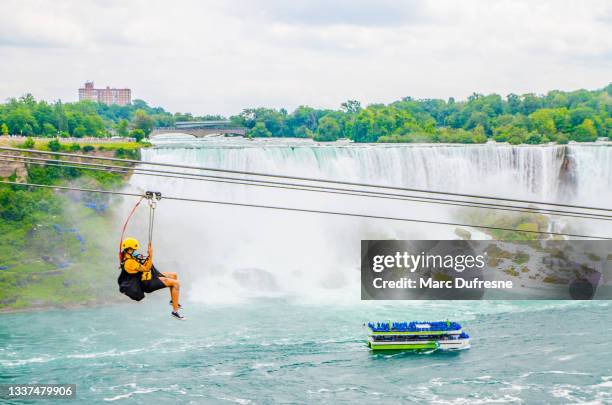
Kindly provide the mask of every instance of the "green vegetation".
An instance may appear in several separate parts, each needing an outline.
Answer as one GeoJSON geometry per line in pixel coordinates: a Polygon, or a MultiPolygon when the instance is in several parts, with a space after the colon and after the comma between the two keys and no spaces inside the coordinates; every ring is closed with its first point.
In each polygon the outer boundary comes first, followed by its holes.
{"type": "MultiPolygon", "coordinates": [[[[246,127],[248,137],[301,137],[323,142],[346,138],[358,142],[414,142],[483,143],[488,141],[507,142],[514,145],[595,141],[599,137],[612,138],[612,83],[605,88],[593,91],[579,90],[568,92],[553,90],[544,95],[526,94],[520,95],[510,94],[505,98],[496,94],[485,95],[473,93],[466,101],[404,98],[389,104],[373,104],[363,107],[358,101],[350,100],[342,104],[339,110],[317,109],[307,106],[300,106],[290,113],[285,109],[249,108],[229,118],[232,124],[246,127]]],[[[180,121],[225,119],[218,115],[195,116],[178,113],[172,114],[159,107],[151,107],[141,100],[136,100],[129,106],[106,105],[89,101],[71,103],[36,101],[30,94],[17,99],[10,99],[0,107],[0,131],[4,134],[17,134],[53,137],[78,137],[89,136],[104,137],[113,134],[124,137],[129,135],[139,140],[147,136],[153,128],[171,126],[180,121]]]]}
{"type": "Polygon", "coordinates": [[[551,91],[544,95],[525,94],[520,96],[511,94],[504,98],[496,94],[486,95],[474,94],[465,101],[430,99],[416,100],[409,97],[386,105],[373,104],[363,108],[358,101],[350,100],[342,104],[340,110],[326,110],[300,106],[292,114],[283,109],[278,110],[265,108],[245,109],[241,114],[229,118],[234,124],[247,127],[249,136],[256,137],[310,137],[317,141],[334,141],[341,138],[347,138],[357,142],[409,142],[482,143],[492,140],[514,144],[541,144],[553,141],[564,144],[571,140],[579,142],[594,141],[599,137],[612,137],[612,83],[605,88],[593,91],[581,90],[569,92],[551,91]]]}
{"type": "Polygon", "coordinates": [[[81,140],[78,142],[69,142],[60,138],[54,138],[50,140],[43,138],[35,138],[28,137],[25,141],[21,142],[13,139],[0,139],[0,146],[18,147],[24,149],[33,149],[47,151],[81,153],[87,154],[98,151],[107,156],[114,155],[106,152],[114,152],[115,157],[139,160],[139,149],[151,146],[151,144],[143,141],[138,143],[121,141],[113,142],[106,141],[102,142],[85,142],[81,140]]]}
{"type": "Polygon", "coordinates": [[[512,260],[515,263],[520,265],[523,264],[527,263],[529,260],[529,256],[527,253],[521,252],[516,252],[512,260]]]}
{"type": "MultiPolygon", "coordinates": [[[[107,208],[112,202],[108,195],[73,193],[61,194],[49,189],[27,188],[22,186],[0,185],[0,308],[18,309],[39,306],[79,304],[104,300],[116,293],[114,260],[114,242],[107,236],[116,232],[107,208]]],[[[113,189],[121,186],[123,179],[119,175],[108,173],[53,166],[44,167],[33,165],[28,167],[27,182],[51,185],[73,184],[91,188],[113,189]]],[[[15,174],[8,179],[16,180],[15,174]]]]}
{"type": "MultiPolygon", "coordinates": [[[[482,231],[492,236],[494,240],[519,241],[533,241],[539,239],[547,239],[549,235],[534,233],[534,232],[547,230],[549,224],[547,216],[542,214],[526,212],[522,213],[513,213],[507,212],[502,214],[494,211],[487,211],[475,209],[466,209],[463,213],[463,219],[471,223],[475,223],[486,226],[510,229],[514,229],[513,231],[509,231],[494,229],[482,229],[482,231]]],[[[517,263],[522,264],[520,256],[517,263]]],[[[498,256],[500,252],[491,252],[498,256]]]]}
{"type": "Polygon", "coordinates": [[[55,152],[59,152],[62,148],[62,146],[57,139],[52,139],[54,140],[49,141],[47,145],[47,148],[51,151],[55,152]]]}
{"type": "Polygon", "coordinates": [[[136,140],[136,142],[141,142],[144,137],[146,136],[145,132],[141,129],[134,129],[128,134],[136,140]]]}
{"type": "Polygon", "coordinates": [[[21,146],[22,147],[25,149],[33,149],[35,146],[35,141],[30,137],[28,137],[21,146]]]}
{"type": "Polygon", "coordinates": [[[36,101],[30,93],[18,99],[12,98],[5,103],[0,105],[0,133],[5,134],[48,137],[107,137],[114,134],[124,137],[128,136],[131,130],[138,130],[142,131],[132,135],[148,136],[154,126],[172,126],[177,121],[212,119],[219,119],[223,117],[215,116],[194,117],[189,114],[172,114],[159,107],[151,107],[141,100],[134,100],[132,104],[127,106],[107,105],[91,101],[83,101],[71,103],[36,101]]]}
{"type": "Polygon", "coordinates": [[[518,277],[519,276],[519,272],[513,267],[515,266],[511,266],[504,270],[504,274],[505,273],[514,277],[518,277]]]}

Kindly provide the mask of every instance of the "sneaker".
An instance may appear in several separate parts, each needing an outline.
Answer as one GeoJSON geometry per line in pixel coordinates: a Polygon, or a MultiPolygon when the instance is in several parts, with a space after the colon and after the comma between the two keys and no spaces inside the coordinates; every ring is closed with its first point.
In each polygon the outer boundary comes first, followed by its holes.
{"type": "Polygon", "coordinates": [[[185,320],[185,317],[181,315],[178,311],[174,312],[175,311],[171,312],[171,315],[178,320],[185,320]]]}
{"type": "MultiPolygon", "coordinates": [[[[180,304],[178,304],[178,308],[181,309],[182,309],[182,305],[180,304]]],[[[169,304],[171,306],[172,306],[172,302],[170,299],[169,304]]]]}

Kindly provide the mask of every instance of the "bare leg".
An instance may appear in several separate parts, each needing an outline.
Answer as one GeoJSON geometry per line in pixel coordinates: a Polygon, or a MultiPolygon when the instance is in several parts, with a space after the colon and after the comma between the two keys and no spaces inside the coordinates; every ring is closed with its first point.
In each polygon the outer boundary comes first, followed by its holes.
{"type": "Polygon", "coordinates": [[[178,280],[178,278],[177,273],[171,272],[162,272],[163,276],[169,278],[176,280],[178,280]]]}
{"type": "Polygon", "coordinates": [[[170,289],[170,293],[171,297],[173,310],[174,312],[178,311],[179,301],[180,281],[171,278],[162,277],[158,278],[170,289]]]}

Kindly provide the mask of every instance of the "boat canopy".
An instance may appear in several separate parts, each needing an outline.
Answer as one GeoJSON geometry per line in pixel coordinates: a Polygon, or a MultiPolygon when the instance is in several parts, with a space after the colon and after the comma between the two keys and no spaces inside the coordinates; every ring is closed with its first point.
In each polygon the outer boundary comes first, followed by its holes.
{"type": "Polygon", "coordinates": [[[378,322],[375,324],[371,322],[368,323],[368,327],[374,332],[421,332],[425,330],[428,331],[456,331],[461,329],[461,325],[457,322],[443,321],[430,322],[416,321],[411,322],[378,322]]]}

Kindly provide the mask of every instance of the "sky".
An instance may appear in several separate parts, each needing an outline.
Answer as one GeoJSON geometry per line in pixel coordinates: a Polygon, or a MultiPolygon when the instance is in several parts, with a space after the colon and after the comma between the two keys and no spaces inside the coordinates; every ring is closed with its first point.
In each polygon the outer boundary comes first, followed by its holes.
{"type": "Polygon", "coordinates": [[[322,108],[336,108],[347,99],[358,99],[362,104],[387,103],[405,97],[466,99],[471,93],[544,93],[550,90],[600,89],[612,81],[612,2],[608,0],[267,0],[53,0],[1,0],[0,5],[0,100],[28,93],[45,100],[77,101],[77,90],[87,80],[93,80],[97,87],[129,87],[133,96],[172,112],[233,115],[248,107],[286,108],[290,111],[301,104],[322,108]]]}

